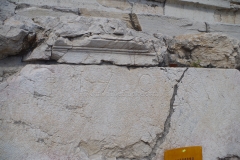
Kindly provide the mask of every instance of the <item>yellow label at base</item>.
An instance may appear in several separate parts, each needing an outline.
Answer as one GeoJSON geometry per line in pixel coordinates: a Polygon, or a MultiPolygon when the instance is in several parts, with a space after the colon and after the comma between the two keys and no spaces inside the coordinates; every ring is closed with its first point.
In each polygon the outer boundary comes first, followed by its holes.
{"type": "Polygon", "coordinates": [[[202,160],[202,147],[200,146],[193,146],[191,147],[186,147],[174,149],[165,151],[164,156],[164,160],[202,160]]]}

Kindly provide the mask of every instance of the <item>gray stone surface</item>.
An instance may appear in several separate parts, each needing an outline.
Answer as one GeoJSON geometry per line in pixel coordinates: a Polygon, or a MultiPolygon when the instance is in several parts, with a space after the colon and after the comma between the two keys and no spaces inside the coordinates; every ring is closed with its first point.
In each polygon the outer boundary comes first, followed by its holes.
{"type": "Polygon", "coordinates": [[[240,25],[227,24],[221,23],[208,23],[208,32],[216,33],[220,33],[225,34],[231,37],[235,38],[239,40],[240,38],[240,25]]]}
{"type": "Polygon", "coordinates": [[[28,37],[28,32],[18,28],[12,27],[14,26],[1,25],[0,28],[0,59],[4,58],[9,55],[15,55],[22,51],[23,50],[28,48],[29,44],[32,40],[32,36],[30,34],[28,37]]]}
{"type": "Polygon", "coordinates": [[[7,1],[8,0],[1,0],[0,5],[0,24],[2,25],[7,18],[13,16],[14,14],[15,9],[16,5],[7,1]]]}
{"type": "Polygon", "coordinates": [[[231,154],[237,155],[240,147],[239,140],[240,131],[239,122],[240,118],[239,99],[234,97],[240,93],[240,75],[238,70],[204,69],[166,68],[146,68],[128,69],[125,67],[103,66],[43,65],[27,65],[18,73],[1,82],[6,87],[1,87],[0,94],[1,109],[0,116],[1,121],[0,158],[12,160],[21,159],[29,160],[36,159],[78,159],[85,160],[125,159],[129,158],[162,160],[164,150],[187,145],[203,145],[203,159],[214,159],[231,154]]]}
{"type": "Polygon", "coordinates": [[[142,28],[142,31],[153,34],[156,33],[160,33],[171,36],[175,36],[185,34],[192,34],[196,33],[205,32],[206,31],[206,27],[205,23],[201,22],[196,22],[181,18],[170,17],[166,16],[160,16],[142,15],[138,15],[138,19],[140,24],[142,28]]]}
{"type": "Polygon", "coordinates": [[[4,25],[12,26],[26,31],[34,33],[37,32],[42,29],[42,27],[35,23],[34,23],[32,19],[27,17],[18,15],[15,15],[11,17],[6,20],[5,19],[4,25]]]}

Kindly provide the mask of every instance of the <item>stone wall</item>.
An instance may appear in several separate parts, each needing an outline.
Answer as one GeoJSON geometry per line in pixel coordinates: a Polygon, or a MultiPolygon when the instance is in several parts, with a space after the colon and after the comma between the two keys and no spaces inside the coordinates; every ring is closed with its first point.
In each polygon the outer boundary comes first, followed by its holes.
{"type": "Polygon", "coordinates": [[[203,160],[231,160],[240,159],[240,100],[238,96],[240,92],[240,37],[239,0],[99,0],[1,0],[0,5],[0,159],[15,160],[126,160],[164,160],[164,151],[175,148],[189,146],[203,146],[203,160]]]}

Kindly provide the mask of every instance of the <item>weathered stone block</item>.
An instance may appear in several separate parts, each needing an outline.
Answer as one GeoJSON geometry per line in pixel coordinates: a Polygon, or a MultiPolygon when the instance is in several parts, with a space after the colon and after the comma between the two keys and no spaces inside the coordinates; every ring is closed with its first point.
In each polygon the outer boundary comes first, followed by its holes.
{"type": "Polygon", "coordinates": [[[237,155],[240,147],[239,141],[240,135],[239,125],[240,117],[239,108],[240,100],[234,97],[240,93],[240,72],[236,70],[168,68],[149,68],[127,69],[126,67],[106,66],[39,65],[27,65],[18,73],[1,82],[5,87],[0,87],[1,107],[0,117],[1,121],[0,140],[1,153],[0,158],[12,160],[19,159],[51,159],[56,158],[89,160],[111,158],[162,159],[164,150],[176,147],[191,145],[202,145],[204,159],[214,159],[230,154],[237,155]]]}

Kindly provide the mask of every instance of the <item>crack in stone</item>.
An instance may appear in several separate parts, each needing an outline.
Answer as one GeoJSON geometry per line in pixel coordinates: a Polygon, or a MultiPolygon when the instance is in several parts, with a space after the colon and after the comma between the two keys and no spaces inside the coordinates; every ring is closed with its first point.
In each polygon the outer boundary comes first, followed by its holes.
{"type": "MultiPolygon", "coordinates": [[[[156,142],[152,149],[151,153],[148,156],[142,157],[144,160],[152,160],[156,155],[157,150],[159,146],[163,143],[166,137],[169,132],[171,125],[171,118],[174,111],[173,104],[174,106],[175,98],[176,94],[177,96],[178,86],[179,84],[182,80],[183,79],[186,72],[189,68],[186,68],[183,72],[181,76],[177,81],[176,79],[177,83],[176,83],[173,88],[173,92],[172,96],[170,100],[170,104],[169,115],[168,115],[166,120],[164,124],[164,129],[162,133],[158,134],[157,135],[156,142]]],[[[119,160],[117,159],[122,159],[127,158],[122,156],[115,159],[119,160]]],[[[133,158],[129,160],[136,160],[136,158],[133,158]]]]}
{"type": "Polygon", "coordinates": [[[156,143],[153,148],[151,153],[150,153],[148,157],[145,157],[150,160],[151,159],[156,156],[156,152],[158,147],[164,142],[165,138],[169,132],[169,130],[171,126],[171,118],[174,111],[174,110],[173,106],[175,101],[175,97],[177,94],[178,89],[178,85],[182,80],[185,74],[185,72],[189,69],[187,68],[186,68],[177,82],[174,86],[173,89],[173,94],[170,100],[170,105],[169,114],[164,124],[164,131],[162,133],[157,136],[158,137],[156,141],[156,143]]]}
{"type": "Polygon", "coordinates": [[[240,157],[236,155],[227,155],[227,156],[223,158],[219,158],[218,156],[218,160],[240,160],[240,157]]]}
{"type": "Polygon", "coordinates": [[[209,33],[210,31],[210,27],[208,23],[206,21],[205,23],[206,29],[206,33],[209,33]]]}
{"type": "Polygon", "coordinates": [[[150,160],[157,155],[156,154],[157,148],[164,142],[165,138],[169,132],[169,130],[171,126],[171,118],[174,111],[173,104],[174,106],[175,98],[176,94],[177,96],[178,86],[179,84],[182,80],[185,74],[188,69],[189,68],[186,68],[177,82],[174,86],[173,89],[173,94],[170,100],[170,104],[169,115],[168,115],[166,120],[164,124],[164,131],[158,135],[157,136],[156,144],[154,146],[151,153],[147,156],[145,158],[150,160]]]}
{"type": "Polygon", "coordinates": [[[167,0],[164,0],[163,5],[163,15],[165,15],[165,8],[167,0]]]}

